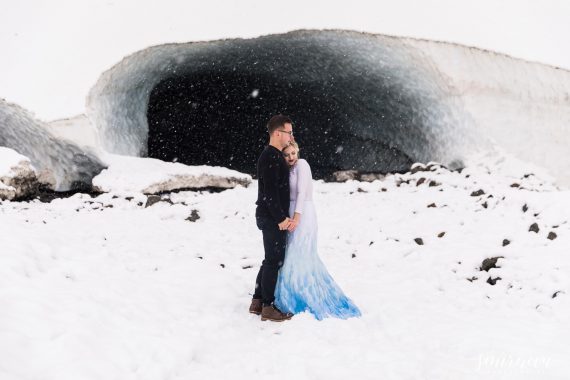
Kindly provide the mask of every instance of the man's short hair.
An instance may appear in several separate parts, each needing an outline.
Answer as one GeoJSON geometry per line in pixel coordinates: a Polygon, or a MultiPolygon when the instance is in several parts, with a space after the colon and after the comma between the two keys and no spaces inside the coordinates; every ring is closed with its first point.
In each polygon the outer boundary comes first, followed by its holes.
{"type": "Polygon", "coordinates": [[[272,117],[267,124],[267,128],[268,132],[270,135],[276,130],[284,126],[285,123],[293,124],[291,119],[287,116],[280,114],[272,117]]]}

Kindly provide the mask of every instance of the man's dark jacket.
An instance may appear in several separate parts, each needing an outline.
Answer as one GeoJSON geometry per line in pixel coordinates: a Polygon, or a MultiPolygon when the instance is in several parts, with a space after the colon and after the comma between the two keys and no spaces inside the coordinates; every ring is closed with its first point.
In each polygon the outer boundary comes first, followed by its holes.
{"type": "Polygon", "coordinates": [[[289,169],[281,151],[269,144],[263,151],[260,156],[257,163],[258,185],[258,198],[256,202],[256,217],[260,217],[271,218],[277,225],[284,220],[288,215],[290,198],[289,187],[289,169]]]}

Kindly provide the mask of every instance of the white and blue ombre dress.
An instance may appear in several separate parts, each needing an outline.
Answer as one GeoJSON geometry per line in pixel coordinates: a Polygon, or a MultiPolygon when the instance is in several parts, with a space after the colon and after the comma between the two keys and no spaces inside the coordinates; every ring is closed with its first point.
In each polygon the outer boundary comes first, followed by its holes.
{"type": "Polygon", "coordinates": [[[286,253],[284,263],[279,273],[275,294],[275,303],[281,311],[295,314],[306,311],[310,312],[319,320],[328,317],[346,318],[360,316],[360,312],[356,305],[346,296],[335,282],[318,256],[317,245],[317,238],[318,226],[316,213],[312,198],[312,176],[310,167],[306,160],[300,158],[290,172],[290,215],[293,216],[295,211],[301,214],[300,222],[295,231],[288,234],[286,253]]]}

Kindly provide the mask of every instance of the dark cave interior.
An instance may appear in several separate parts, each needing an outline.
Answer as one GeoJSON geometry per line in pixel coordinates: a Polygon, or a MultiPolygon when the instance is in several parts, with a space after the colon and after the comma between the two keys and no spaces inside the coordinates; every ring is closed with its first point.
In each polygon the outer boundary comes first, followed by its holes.
{"type": "Polygon", "coordinates": [[[175,161],[190,165],[222,166],[255,176],[257,158],[268,140],[265,126],[270,117],[278,113],[286,114],[293,119],[295,138],[301,149],[301,156],[310,162],[314,179],[325,178],[335,171],[354,169],[367,172],[383,172],[407,169],[412,161],[407,155],[377,139],[360,137],[352,131],[354,123],[365,122],[373,126],[380,117],[358,107],[349,101],[366,89],[353,88],[351,97],[346,98],[346,89],[351,85],[333,80],[325,81],[290,81],[278,75],[269,76],[245,72],[208,70],[193,72],[185,75],[173,76],[162,81],[151,92],[147,113],[149,127],[148,144],[148,156],[166,161],[175,161]]]}

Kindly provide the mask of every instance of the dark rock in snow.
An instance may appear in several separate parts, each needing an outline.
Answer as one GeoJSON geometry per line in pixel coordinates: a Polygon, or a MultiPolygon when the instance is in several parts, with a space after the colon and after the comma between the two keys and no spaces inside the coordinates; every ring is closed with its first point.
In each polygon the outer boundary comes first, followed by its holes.
{"type": "Polygon", "coordinates": [[[424,245],[423,239],[419,238],[415,238],[414,241],[419,245],[424,245]]]}
{"type": "Polygon", "coordinates": [[[555,232],[551,231],[550,231],[547,237],[549,240],[553,240],[557,238],[557,234],[555,232]]]}
{"type": "Polygon", "coordinates": [[[145,205],[145,208],[149,207],[159,202],[165,202],[171,204],[169,205],[173,205],[174,204],[170,198],[166,197],[164,198],[159,195],[150,195],[147,197],[147,201],[145,205]]]}
{"type": "Polygon", "coordinates": [[[411,170],[411,174],[415,174],[415,173],[424,171],[428,171],[431,170],[427,168],[424,164],[420,163],[416,163],[412,165],[411,170]]]}
{"type": "Polygon", "coordinates": [[[193,209],[191,212],[191,215],[184,220],[186,220],[191,222],[195,222],[196,220],[200,219],[200,217],[197,210],[193,209]]]}
{"type": "Polygon", "coordinates": [[[480,196],[486,193],[481,189],[480,189],[476,191],[474,191],[470,194],[473,198],[474,197],[480,196]]]}
{"type": "Polygon", "coordinates": [[[480,271],[488,271],[493,268],[501,268],[497,266],[496,267],[497,260],[500,258],[505,258],[502,256],[498,256],[496,257],[488,258],[484,260],[483,261],[479,269],[480,269],[480,271]]]}
{"type": "Polygon", "coordinates": [[[423,177],[421,178],[417,181],[416,186],[420,186],[422,184],[426,181],[426,178],[423,177]]]}
{"type": "Polygon", "coordinates": [[[529,228],[529,232],[533,232],[537,233],[539,232],[539,228],[537,223],[533,223],[529,228]]]}
{"type": "Polygon", "coordinates": [[[503,247],[509,245],[511,243],[510,240],[506,239],[504,239],[502,243],[502,245],[503,247]]]}
{"type": "Polygon", "coordinates": [[[500,277],[496,277],[494,278],[490,277],[487,279],[487,283],[489,283],[491,285],[495,285],[497,281],[502,280],[502,278],[500,277]]]}
{"type": "Polygon", "coordinates": [[[527,204],[524,204],[522,207],[522,211],[524,212],[528,211],[528,207],[527,204]]]}
{"type": "Polygon", "coordinates": [[[149,207],[161,201],[161,197],[157,195],[151,195],[147,197],[147,201],[145,205],[145,208],[149,207]]]}
{"type": "Polygon", "coordinates": [[[437,236],[438,238],[442,238],[446,233],[447,232],[440,232],[437,236]]]}

